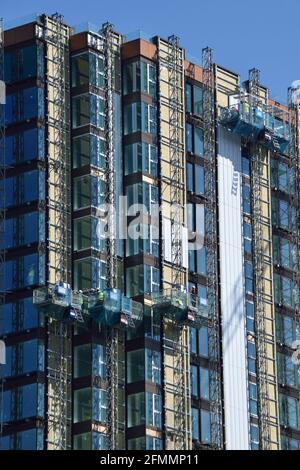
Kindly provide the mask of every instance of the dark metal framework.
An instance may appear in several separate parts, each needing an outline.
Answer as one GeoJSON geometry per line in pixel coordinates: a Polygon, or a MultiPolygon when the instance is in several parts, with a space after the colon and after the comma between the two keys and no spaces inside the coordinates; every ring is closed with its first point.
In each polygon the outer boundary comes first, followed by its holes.
{"type": "MultiPolygon", "coordinates": [[[[6,175],[5,158],[5,97],[0,95],[0,322],[3,314],[2,309],[5,303],[5,224],[5,219],[6,215],[5,204],[5,179],[6,175]]],[[[4,26],[3,21],[0,17],[0,93],[5,93],[4,76],[4,26]]],[[[3,432],[3,404],[4,382],[1,373],[1,364],[0,367],[0,440],[3,432]]],[[[1,447],[1,441],[0,443],[0,449],[1,447]]]]}
{"type": "Polygon", "coordinates": [[[221,449],[223,444],[222,417],[221,366],[220,335],[220,331],[218,283],[218,256],[217,252],[218,248],[217,213],[217,192],[216,188],[217,180],[216,157],[215,118],[215,67],[213,61],[213,50],[208,47],[202,50],[203,84],[203,133],[205,168],[205,195],[206,199],[205,208],[205,236],[206,258],[206,268],[208,307],[209,349],[210,404],[211,420],[211,439],[212,447],[216,449],[221,449]]]}
{"type": "MultiPolygon", "coordinates": [[[[270,316],[273,306],[273,298],[272,291],[267,291],[266,284],[273,286],[272,274],[268,275],[268,271],[272,273],[272,252],[271,219],[269,176],[269,164],[268,151],[256,142],[251,145],[252,153],[251,165],[252,201],[253,247],[254,294],[255,312],[255,325],[257,360],[258,403],[260,427],[260,448],[266,450],[271,449],[273,441],[272,428],[278,426],[278,417],[272,415],[271,401],[277,408],[276,398],[269,395],[270,387],[276,386],[270,374],[270,360],[269,349],[275,351],[275,338],[269,326],[272,320],[270,316]]],[[[249,92],[253,106],[262,106],[262,101],[259,95],[260,73],[256,68],[249,70],[249,92]]],[[[274,371],[277,364],[272,364],[274,371]]]]}

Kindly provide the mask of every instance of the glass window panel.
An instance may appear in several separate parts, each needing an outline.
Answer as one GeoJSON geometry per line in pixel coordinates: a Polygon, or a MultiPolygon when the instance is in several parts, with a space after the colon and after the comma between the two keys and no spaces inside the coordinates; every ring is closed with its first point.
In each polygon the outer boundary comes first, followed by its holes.
{"type": "Polygon", "coordinates": [[[143,349],[139,349],[141,350],[131,351],[127,353],[127,377],[128,383],[138,382],[139,381],[143,381],[145,378],[145,353],[143,349]]]}
{"type": "Polygon", "coordinates": [[[75,378],[88,376],[91,375],[91,360],[92,356],[91,351],[91,344],[83,344],[85,345],[80,345],[75,347],[74,350],[74,376],[75,378]]]}
{"type": "Polygon", "coordinates": [[[195,85],[193,87],[193,94],[194,110],[194,114],[201,116],[202,114],[202,104],[203,100],[202,93],[202,88],[199,87],[195,85]]]}
{"type": "Polygon", "coordinates": [[[74,393],[74,423],[82,422],[90,420],[92,417],[92,393],[91,388],[83,388],[85,389],[75,390],[74,393]]]}
{"type": "Polygon", "coordinates": [[[193,126],[189,123],[187,123],[186,126],[186,150],[189,152],[193,152],[193,126]]]}
{"type": "Polygon", "coordinates": [[[127,398],[128,408],[127,406],[128,412],[128,427],[138,426],[146,423],[146,417],[145,413],[146,409],[145,397],[145,393],[140,393],[136,394],[130,395],[127,398]]]}
{"type": "Polygon", "coordinates": [[[203,132],[201,128],[195,127],[194,130],[194,143],[195,147],[194,150],[195,154],[200,155],[204,154],[203,153],[203,132]]]}
{"type": "Polygon", "coordinates": [[[199,370],[200,372],[200,396],[202,399],[209,400],[209,373],[208,369],[202,367],[201,366],[199,370]]]}
{"type": "Polygon", "coordinates": [[[195,440],[199,440],[200,438],[199,419],[199,409],[193,408],[192,408],[192,439],[195,440]]]}
{"type": "Polygon", "coordinates": [[[201,441],[205,443],[210,443],[211,439],[211,425],[210,414],[209,412],[205,410],[201,410],[201,441]]]}

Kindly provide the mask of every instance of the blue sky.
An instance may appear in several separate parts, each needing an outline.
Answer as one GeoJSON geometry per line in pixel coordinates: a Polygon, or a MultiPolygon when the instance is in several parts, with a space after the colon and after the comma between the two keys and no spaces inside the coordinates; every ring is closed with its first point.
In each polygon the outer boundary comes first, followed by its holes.
{"type": "Polygon", "coordinates": [[[180,37],[182,46],[186,48],[188,54],[200,60],[202,47],[209,46],[213,48],[216,62],[240,73],[243,79],[247,78],[249,68],[255,67],[261,69],[261,82],[271,88],[272,96],[276,99],[285,101],[288,87],[293,80],[300,80],[299,35],[300,0],[152,0],[73,0],[64,2],[55,0],[1,0],[0,13],[6,21],[38,12],[45,12],[51,14],[58,11],[65,16],[65,20],[73,25],[88,21],[100,26],[104,22],[109,20],[121,33],[129,33],[139,29],[153,35],[158,34],[165,37],[174,33],[180,37]]]}

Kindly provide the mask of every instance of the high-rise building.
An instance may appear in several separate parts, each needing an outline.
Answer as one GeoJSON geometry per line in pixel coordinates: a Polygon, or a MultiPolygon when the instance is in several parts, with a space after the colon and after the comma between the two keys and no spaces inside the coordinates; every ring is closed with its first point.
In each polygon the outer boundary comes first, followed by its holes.
{"type": "Polygon", "coordinates": [[[214,63],[211,48],[202,49],[202,65],[188,61],[177,37],[147,37],[141,33],[126,37],[106,23],[100,29],[88,24],[72,29],[59,14],[34,16],[0,30],[0,79],[6,83],[6,104],[0,103],[0,157],[0,250],[1,300],[0,337],[6,348],[6,364],[0,365],[1,429],[1,449],[180,449],[300,449],[299,366],[299,237],[300,223],[299,180],[298,92],[290,88],[288,106],[273,100],[268,89],[260,83],[259,70],[251,69],[248,80],[242,83],[238,74],[214,63]]]}

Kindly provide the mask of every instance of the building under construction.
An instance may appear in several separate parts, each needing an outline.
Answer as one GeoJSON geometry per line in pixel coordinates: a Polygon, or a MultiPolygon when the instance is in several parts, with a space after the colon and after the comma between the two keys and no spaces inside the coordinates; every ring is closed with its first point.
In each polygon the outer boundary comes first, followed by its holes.
{"type": "Polygon", "coordinates": [[[212,49],[199,47],[199,64],[189,61],[178,37],[124,36],[107,23],[98,28],[88,23],[73,29],[60,15],[36,15],[12,25],[0,24],[0,80],[6,84],[6,103],[0,103],[0,338],[6,345],[6,364],[0,365],[1,449],[83,450],[300,449],[300,375],[296,340],[300,339],[299,285],[300,281],[299,121],[298,90],[288,90],[288,106],[274,101],[255,68],[243,82],[239,75],[214,62],[212,49]]]}

